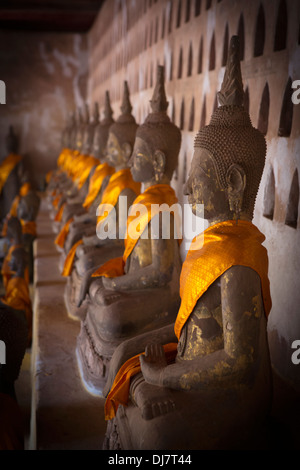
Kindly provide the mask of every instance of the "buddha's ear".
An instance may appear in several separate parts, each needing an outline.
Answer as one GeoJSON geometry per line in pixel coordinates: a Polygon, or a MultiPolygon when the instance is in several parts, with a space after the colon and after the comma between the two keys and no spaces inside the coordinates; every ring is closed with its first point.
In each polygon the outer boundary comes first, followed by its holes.
{"type": "Polygon", "coordinates": [[[156,181],[160,181],[165,172],[166,158],[164,152],[163,152],[160,150],[156,150],[153,157],[153,164],[155,175],[155,177],[156,181]]]}
{"type": "Polygon", "coordinates": [[[227,193],[229,202],[230,210],[237,212],[241,210],[244,191],[246,186],[246,177],[244,169],[240,165],[236,164],[232,164],[228,169],[226,175],[227,189],[227,193]]]}
{"type": "Polygon", "coordinates": [[[132,153],[132,145],[130,143],[126,142],[125,141],[122,145],[122,150],[127,161],[130,157],[132,153]]]}

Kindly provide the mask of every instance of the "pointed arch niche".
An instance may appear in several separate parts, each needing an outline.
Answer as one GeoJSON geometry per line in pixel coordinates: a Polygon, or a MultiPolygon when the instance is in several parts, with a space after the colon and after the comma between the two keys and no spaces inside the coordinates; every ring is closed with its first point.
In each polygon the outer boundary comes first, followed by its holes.
{"type": "Polygon", "coordinates": [[[278,136],[285,137],[289,137],[291,133],[293,117],[293,104],[291,99],[293,90],[292,87],[292,80],[289,76],[286,86],[283,98],[279,125],[278,132],[278,136]]]}
{"type": "Polygon", "coordinates": [[[265,135],[266,135],[268,130],[269,112],[270,100],[268,83],[266,83],[264,88],[260,105],[258,121],[258,129],[265,135]]]}
{"type": "Polygon", "coordinates": [[[291,185],[286,215],[285,224],[293,228],[297,228],[298,215],[299,197],[299,181],[298,170],[296,169],[294,173],[291,185]]]}
{"type": "Polygon", "coordinates": [[[262,55],[264,50],[265,38],[265,16],[264,9],[262,4],[260,4],[259,8],[256,22],[254,47],[254,57],[257,57],[262,55]]]}
{"type": "Polygon", "coordinates": [[[263,208],[264,206],[263,215],[263,216],[273,221],[275,202],[275,180],[273,168],[271,167],[268,174],[267,181],[265,188],[264,195],[263,208]]]}
{"type": "Polygon", "coordinates": [[[278,51],[283,50],[286,48],[286,44],[288,27],[288,19],[286,1],[284,0],[280,0],[277,16],[274,43],[274,51],[278,51]]]}

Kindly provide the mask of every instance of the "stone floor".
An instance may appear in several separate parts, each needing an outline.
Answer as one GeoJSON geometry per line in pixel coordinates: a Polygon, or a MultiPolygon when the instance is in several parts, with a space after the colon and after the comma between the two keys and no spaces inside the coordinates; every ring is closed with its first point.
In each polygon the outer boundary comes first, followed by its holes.
{"type": "MultiPolygon", "coordinates": [[[[27,350],[22,366],[20,376],[16,384],[16,392],[24,417],[26,435],[25,449],[66,450],[84,449],[89,450],[101,450],[106,426],[104,419],[104,400],[89,394],[82,384],[75,354],[76,339],[79,332],[80,323],[68,317],[63,299],[65,280],[61,277],[58,267],[60,255],[54,245],[55,234],[51,231],[51,222],[44,200],[37,220],[38,236],[35,245],[35,273],[32,291],[34,310],[34,330],[32,347],[27,350]]],[[[274,396],[272,412],[269,424],[269,443],[265,443],[268,449],[294,450],[300,448],[300,392],[287,384],[274,372],[274,396]]]]}
{"type": "Polygon", "coordinates": [[[69,318],[65,306],[63,297],[65,286],[65,279],[61,277],[58,267],[60,256],[54,244],[55,235],[51,230],[51,223],[44,200],[37,221],[38,236],[34,246],[35,264],[33,294],[34,328],[32,347],[28,349],[22,365],[21,373],[16,385],[16,391],[20,405],[23,411],[26,431],[25,449],[43,449],[47,450],[74,449],[101,449],[106,427],[103,411],[104,405],[104,400],[93,396],[88,393],[81,382],[75,353],[76,339],[79,333],[80,323],[69,318]]]}

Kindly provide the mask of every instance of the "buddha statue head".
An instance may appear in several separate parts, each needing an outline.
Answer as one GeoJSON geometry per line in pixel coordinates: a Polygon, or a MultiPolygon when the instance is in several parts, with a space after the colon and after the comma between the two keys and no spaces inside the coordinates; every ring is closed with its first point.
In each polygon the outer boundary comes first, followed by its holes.
{"type": "Polygon", "coordinates": [[[21,198],[19,204],[18,203],[17,214],[18,218],[23,220],[26,221],[35,221],[38,214],[39,209],[40,205],[40,198],[37,193],[36,191],[29,191],[26,195],[21,198]]]}
{"type": "Polygon", "coordinates": [[[93,143],[95,131],[96,128],[99,124],[99,109],[98,104],[99,103],[95,102],[92,117],[90,120],[89,116],[89,109],[87,104],[86,103],[85,122],[86,122],[83,142],[82,153],[87,155],[91,154],[93,147],[93,143]]]}
{"type": "Polygon", "coordinates": [[[76,143],[77,123],[76,114],[75,110],[74,110],[70,112],[68,122],[68,136],[66,141],[67,147],[67,148],[71,149],[75,149],[76,147],[76,143]]]}
{"type": "Polygon", "coordinates": [[[82,113],[82,109],[79,107],[77,110],[76,130],[75,147],[75,149],[81,152],[82,148],[84,135],[85,125],[84,117],[82,113]]]}
{"type": "Polygon", "coordinates": [[[18,218],[13,216],[8,219],[7,224],[7,233],[6,237],[10,239],[12,243],[17,245],[22,243],[22,228],[20,220],[18,218]]]}
{"type": "Polygon", "coordinates": [[[6,137],[6,147],[8,154],[13,153],[18,153],[19,147],[19,140],[16,134],[15,135],[14,127],[11,125],[10,124],[8,133],[6,137]]]}
{"type": "Polygon", "coordinates": [[[126,80],[124,83],[124,90],[123,99],[121,107],[121,114],[117,120],[109,129],[109,133],[107,145],[107,160],[109,164],[117,169],[126,168],[130,157],[132,153],[136,133],[138,126],[132,114],[131,115],[132,107],[130,101],[128,84],[126,80]]]}
{"type": "Polygon", "coordinates": [[[106,149],[108,138],[109,130],[114,122],[113,116],[113,112],[110,104],[110,100],[109,91],[106,91],[105,96],[105,100],[103,118],[98,124],[95,129],[93,144],[93,156],[99,159],[102,164],[106,158],[106,149]]]}
{"type": "Polygon", "coordinates": [[[150,104],[151,106],[151,112],[147,117],[144,123],[137,130],[133,153],[130,161],[131,171],[134,180],[140,182],[150,182],[154,184],[166,182],[170,182],[178,163],[178,155],[180,150],[181,140],[181,133],[178,127],[171,122],[166,112],[168,105],[164,85],[164,66],[158,66],[157,71],[157,81],[150,104]]]}
{"type": "Polygon", "coordinates": [[[194,154],[188,179],[183,192],[188,196],[194,214],[203,217],[202,211],[198,211],[199,205],[204,203],[204,217],[211,224],[225,220],[236,219],[252,220],[256,197],[265,163],[266,143],[263,135],[252,126],[249,115],[243,107],[244,95],[239,56],[239,41],[238,36],[232,36],[230,44],[228,58],[224,77],[221,89],[217,94],[218,106],[212,115],[209,125],[202,127],[196,136],[194,144],[194,154]]]}

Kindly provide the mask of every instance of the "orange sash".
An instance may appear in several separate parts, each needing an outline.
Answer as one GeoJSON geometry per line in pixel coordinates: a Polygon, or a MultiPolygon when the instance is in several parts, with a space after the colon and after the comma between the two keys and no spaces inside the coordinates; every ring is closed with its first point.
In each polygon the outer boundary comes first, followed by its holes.
{"type": "Polygon", "coordinates": [[[26,196],[30,191],[31,189],[31,184],[27,182],[20,187],[19,194],[15,197],[13,201],[9,212],[6,217],[6,219],[3,226],[2,232],[2,236],[6,236],[7,232],[7,222],[10,217],[17,217],[17,211],[19,203],[22,197],[26,196]]]}
{"type": "MultiPolygon", "coordinates": [[[[180,282],[181,305],[175,323],[175,334],[179,340],[182,328],[192,312],[198,300],[215,280],[231,267],[235,265],[249,266],[259,274],[261,281],[265,313],[267,317],[271,308],[271,301],[268,274],[268,260],[267,251],[261,244],[266,238],[251,222],[245,221],[234,221],[230,220],[216,224],[210,227],[194,239],[182,267],[180,282]]],[[[128,401],[130,378],[141,370],[139,363],[139,354],[124,363],[117,374],[105,404],[105,419],[113,419],[119,404],[127,405],[128,401]]],[[[176,344],[171,343],[163,347],[174,351],[176,344]]]]}
{"type": "Polygon", "coordinates": [[[175,334],[179,340],[182,328],[193,310],[198,300],[213,282],[232,266],[237,265],[249,267],[256,271],[261,278],[262,290],[265,312],[267,317],[271,308],[271,301],[268,274],[268,257],[266,248],[262,246],[265,237],[252,222],[239,220],[237,225],[236,221],[229,220],[211,226],[193,240],[194,249],[190,249],[182,266],[180,281],[180,287],[181,305],[175,323],[175,334]],[[200,245],[197,250],[197,244],[200,245]]]}
{"type": "Polygon", "coordinates": [[[166,207],[159,208],[160,205],[166,204],[169,208],[178,202],[175,192],[171,186],[164,184],[159,184],[150,187],[137,197],[133,204],[129,215],[127,219],[127,231],[125,239],[125,249],[122,257],[111,259],[103,265],[92,274],[92,277],[97,277],[101,276],[108,277],[117,277],[123,275],[126,261],[132,252],[142,234],[152,218],[160,212],[166,211],[166,207]],[[129,232],[131,224],[135,219],[138,223],[137,230],[139,237],[131,238],[129,232]],[[132,214],[135,210],[137,205],[144,205],[147,211],[139,216],[132,214]]]}
{"type": "Polygon", "coordinates": [[[62,272],[62,276],[68,277],[71,273],[75,256],[77,247],[83,244],[83,240],[81,239],[73,245],[66,257],[63,270],[62,272]]]}
{"type": "Polygon", "coordinates": [[[62,217],[64,209],[66,205],[66,203],[63,203],[59,209],[55,216],[54,221],[59,222],[61,222],[62,217]]]}
{"type": "Polygon", "coordinates": [[[37,234],[36,229],[36,222],[34,221],[27,221],[23,219],[20,219],[20,220],[22,227],[22,233],[25,234],[29,234],[34,236],[35,238],[37,234]]]}
{"type": "Polygon", "coordinates": [[[9,176],[17,164],[22,160],[22,156],[12,153],[11,153],[4,159],[0,165],[0,195],[6,182],[9,176]]]}
{"type": "Polygon", "coordinates": [[[84,202],[83,207],[88,210],[96,198],[102,186],[103,180],[108,176],[114,174],[114,168],[110,167],[106,162],[97,166],[93,175],[91,178],[89,185],[89,190],[84,202]]]}
{"type": "Polygon", "coordinates": [[[55,244],[62,248],[64,247],[65,242],[68,235],[70,226],[74,219],[72,216],[64,225],[61,230],[57,236],[55,240],[55,244]]]}
{"type": "MultiPolygon", "coordinates": [[[[135,192],[137,196],[140,192],[141,184],[134,181],[129,168],[127,168],[118,171],[112,175],[108,184],[103,194],[101,201],[101,205],[107,204],[115,207],[118,201],[118,199],[122,191],[126,188],[128,188],[135,192]]],[[[106,218],[108,214],[103,215],[98,217],[97,223],[102,222],[106,218]]]]}
{"type": "MultiPolygon", "coordinates": [[[[104,408],[105,420],[113,419],[116,414],[119,404],[127,406],[128,402],[130,383],[130,378],[140,372],[141,368],[139,359],[140,353],[124,363],[121,367],[116,376],[112,387],[107,397],[104,408]]],[[[174,362],[177,352],[177,343],[170,343],[163,346],[166,356],[167,364],[174,362]]]]}
{"type": "MultiPolygon", "coordinates": [[[[129,188],[138,193],[140,189],[140,183],[135,183],[131,177],[131,173],[129,169],[125,169],[113,174],[103,194],[100,204],[111,204],[115,206],[117,204],[120,193],[126,188],[129,188]]],[[[81,240],[81,243],[77,242],[76,246],[77,247],[73,246],[69,252],[66,258],[62,274],[64,276],[69,276],[71,273],[76,252],[76,248],[83,243],[81,240]]],[[[107,215],[99,217],[103,221],[107,215]]],[[[67,229],[69,232],[69,225],[67,229]]],[[[68,235],[66,233],[65,237],[68,235]]]]}

